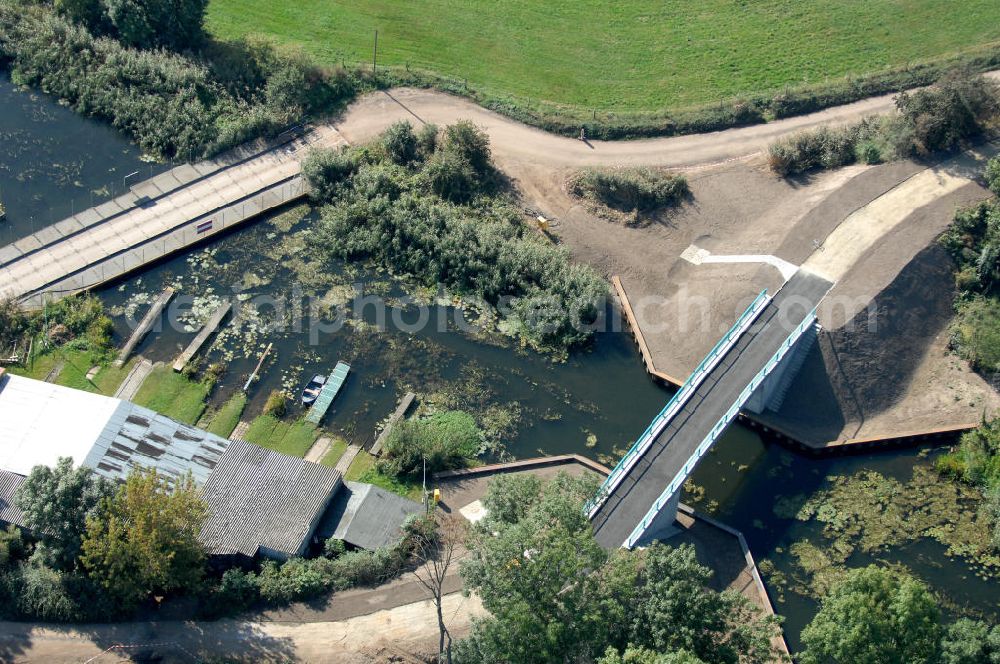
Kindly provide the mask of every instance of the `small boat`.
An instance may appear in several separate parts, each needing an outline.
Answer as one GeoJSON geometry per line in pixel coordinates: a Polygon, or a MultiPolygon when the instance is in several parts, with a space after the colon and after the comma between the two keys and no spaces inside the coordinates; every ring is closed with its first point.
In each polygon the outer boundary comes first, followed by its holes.
{"type": "Polygon", "coordinates": [[[316,400],[319,395],[322,388],[327,381],[327,377],[322,375],[315,375],[303,389],[301,397],[301,401],[304,406],[309,406],[316,400]]]}

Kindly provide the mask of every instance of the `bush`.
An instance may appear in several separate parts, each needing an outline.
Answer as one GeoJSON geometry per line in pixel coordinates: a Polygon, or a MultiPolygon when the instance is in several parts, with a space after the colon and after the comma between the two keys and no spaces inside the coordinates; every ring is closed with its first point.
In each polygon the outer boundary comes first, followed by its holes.
{"type": "Polygon", "coordinates": [[[620,169],[590,169],[578,173],[570,180],[570,193],[578,197],[587,199],[617,211],[626,212],[638,211],[644,213],[677,205],[690,193],[686,178],[681,175],[674,175],[648,168],[622,168],[620,169]]]}
{"type": "Polygon", "coordinates": [[[92,34],[87,28],[92,8],[86,3],[60,2],[61,11],[81,22],[71,22],[46,5],[10,0],[0,0],[0,61],[8,62],[14,82],[36,87],[67,102],[76,112],[104,120],[131,135],[145,152],[162,157],[191,159],[214,154],[258,136],[273,136],[306,113],[318,113],[355,94],[355,82],[342,71],[329,76],[299,54],[278,51],[263,43],[209,44],[202,57],[129,47],[128,43],[144,45],[152,38],[172,47],[193,35],[180,18],[182,7],[196,14],[205,0],[186,0],[176,6],[128,0],[110,2],[112,19],[105,27],[113,30],[115,20],[124,28],[125,42],[92,34]],[[149,11],[155,5],[164,10],[151,18],[149,11]]]}
{"type": "Polygon", "coordinates": [[[394,163],[401,165],[407,165],[417,159],[419,150],[418,137],[414,134],[412,126],[408,121],[401,121],[393,124],[384,131],[381,137],[381,144],[387,158],[394,163]]]}
{"type": "Polygon", "coordinates": [[[431,473],[464,465],[479,452],[482,444],[482,435],[473,417],[462,411],[446,411],[421,419],[407,420],[399,423],[393,428],[385,442],[379,466],[383,473],[398,476],[416,476],[422,472],[424,459],[426,460],[427,472],[431,473]]]}
{"type": "Polygon", "coordinates": [[[488,135],[482,130],[469,121],[459,121],[445,128],[442,148],[446,152],[457,155],[467,161],[480,177],[488,175],[492,170],[490,142],[488,135]]]}
{"type": "Polygon", "coordinates": [[[77,622],[112,619],[123,616],[122,608],[110,600],[96,584],[81,574],[60,572],[33,562],[24,562],[0,576],[0,610],[0,614],[9,619],[50,621],[55,622],[77,622]]]}
{"type": "Polygon", "coordinates": [[[342,539],[332,537],[325,540],[324,545],[324,555],[328,558],[338,558],[346,552],[346,545],[343,539],[342,539]]]}
{"type": "Polygon", "coordinates": [[[822,127],[777,140],[768,147],[768,159],[771,170],[782,176],[795,175],[817,169],[832,169],[859,161],[870,164],[915,154],[924,155],[958,147],[967,139],[979,134],[996,116],[1000,108],[996,86],[984,77],[953,73],[940,79],[934,87],[898,96],[896,115],[882,118],[868,117],[856,124],[840,128],[822,127]]]}
{"type": "Polygon", "coordinates": [[[214,618],[236,614],[248,609],[260,600],[261,594],[255,575],[246,573],[239,569],[235,568],[224,571],[218,586],[213,589],[207,598],[202,614],[214,618]]]}
{"type": "Polygon", "coordinates": [[[263,415],[278,418],[284,417],[287,412],[287,406],[288,398],[286,393],[282,390],[272,390],[265,403],[263,410],[263,415]]]}
{"type": "Polygon", "coordinates": [[[967,360],[973,369],[988,374],[997,374],[1000,370],[1000,301],[993,298],[978,297],[960,305],[957,318],[953,324],[950,342],[951,347],[967,360]]]}
{"type": "Polygon", "coordinates": [[[348,150],[337,150],[326,148],[311,148],[302,162],[302,174],[310,188],[310,195],[314,200],[323,201],[329,200],[335,196],[340,185],[348,179],[357,169],[358,165],[352,152],[348,150]]]}
{"type": "Polygon", "coordinates": [[[922,89],[912,93],[901,93],[895,103],[905,124],[912,129],[909,145],[900,146],[903,151],[923,155],[959,147],[966,140],[981,133],[988,122],[994,118],[1000,109],[996,84],[982,76],[973,76],[965,72],[952,72],[938,81],[934,87],[922,89]]]}
{"type": "Polygon", "coordinates": [[[257,580],[260,596],[264,601],[274,604],[284,604],[317,596],[330,588],[329,581],[318,569],[314,561],[298,558],[293,558],[280,565],[273,561],[265,561],[257,580]]]}
{"type": "Polygon", "coordinates": [[[1000,195],[1000,157],[994,157],[988,161],[985,171],[985,179],[990,190],[996,195],[1000,195]]]}
{"type": "Polygon", "coordinates": [[[469,201],[477,191],[479,187],[478,179],[474,170],[470,163],[460,155],[449,151],[438,151],[428,161],[424,171],[424,175],[432,192],[443,199],[457,203],[463,203],[469,201]]]}

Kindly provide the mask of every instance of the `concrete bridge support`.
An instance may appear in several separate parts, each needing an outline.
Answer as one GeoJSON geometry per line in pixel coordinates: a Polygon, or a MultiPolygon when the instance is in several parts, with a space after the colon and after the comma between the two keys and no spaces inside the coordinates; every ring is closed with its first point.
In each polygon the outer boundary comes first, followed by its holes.
{"type": "Polygon", "coordinates": [[[802,334],[779,364],[763,381],[743,406],[745,410],[758,414],[766,410],[776,411],[780,409],[782,403],[792,382],[801,368],[811,348],[815,344],[821,328],[817,322],[808,330],[802,334]]]}

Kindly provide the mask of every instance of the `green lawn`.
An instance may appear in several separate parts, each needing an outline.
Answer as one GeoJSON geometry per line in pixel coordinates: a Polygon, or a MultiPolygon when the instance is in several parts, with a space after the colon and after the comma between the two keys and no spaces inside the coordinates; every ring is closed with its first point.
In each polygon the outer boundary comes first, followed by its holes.
{"type": "Polygon", "coordinates": [[[316,426],[303,420],[298,420],[291,422],[282,421],[270,415],[261,415],[252,421],[245,436],[246,440],[264,447],[295,457],[303,458],[311,446],[319,436],[319,432],[316,426]]]}
{"type": "Polygon", "coordinates": [[[333,439],[330,449],[326,453],[320,461],[321,464],[330,467],[335,467],[347,449],[348,443],[343,439],[338,437],[333,439]]]}
{"type": "Polygon", "coordinates": [[[236,393],[216,412],[212,414],[206,430],[224,438],[228,438],[237,425],[247,402],[247,395],[241,391],[236,393]]]}
{"type": "Polygon", "coordinates": [[[134,358],[119,369],[113,366],[104,354],[85,350],[69,349],[56,349],[36,357],[29,367],[12,367],[11,372],[43,381],[60,362],[63,366],[54,379],[54,383],[73,388],[112,396],[134,364],[134,358]],[[92,380],[87,380],[86,375],[93,366],[101,367],[92,380]]]}
{"type": "Polygon", "coordinates": [[[347,481],[356,481],[375,485],[402,496],[418,502],[421,498],[422,487],[420,482],[403,481],[398,478],[381,474],[375,464],[375,457],[361,449],[343,477],[347,481]]]}
{"type": "Polygon", "coordinates": [[[196,423],[206,408],[206,399],[212,387],[208,382],[197,382],[190,380],[182,374],[174,372],[170,366],[165,365],[154,368],[142,385],[133,400],[136,404],[147,407],[161,414],[179,421],[191,424],[196,423]]]}
{"type": "Polygon", "coordinates": [[[460,80],[487,94],[525,97],[599,110],[644,111],[700,105],[739,95],[810,84],[953,54],[972,46],[1000,41],[996,0],[840,0],[706,0],[622,1],[578,0],[519,1],[473,0],[372,0],[368,2],[309,0],[287,3],[258,0],[210,0],[208,12],[208,29],[219,37],[230,38],[256,32],[299,45],[326,64],[371,62],[373,33],[379,31],[379,63],[427,70],[460,80]]]}

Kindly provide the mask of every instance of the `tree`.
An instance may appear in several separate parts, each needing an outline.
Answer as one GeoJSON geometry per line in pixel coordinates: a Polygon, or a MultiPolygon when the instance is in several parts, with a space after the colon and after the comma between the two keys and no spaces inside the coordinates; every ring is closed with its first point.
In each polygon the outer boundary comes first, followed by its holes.
{"type": "Polygon", "coordinates": [[[443,613],[443,600],[445,584],[449,572],[466,537],[466,526],[462,517],[454,515],[435,514],[435,531],[428,536],[420,537],[414,544],[414,556],[419,565],[414,572],[417,579],[431,595],[436,611],[439,630],[439,658],[443,655],[448,664],[452,664],[452,638],[445,623],[443,613]]]}
{"type": "Polygon", "coordinates": [[[805,664],[849,663],[854,664],[915,664],[934,661],[941,632],[938,603],[925,585],[907,574],[874,566],[852,570],[822,599],[820,611],[801,634],[805,648],[798,658],[805,664]]]}
{"type": "Polygon", "coordinates": [[[113,498],[105,498],[96,513],[87,519],[81,559],[89,575],[103,586],[125,606],[133,606],[154,593],[168,593],[196,587],[201,581],[205,559],[205,552],[198,536],[208,511],[190,474],[169,484],[153,470],[132,472],[113,498]]]}
{"type": "Polygon", "coordinates": [[[694,548],[689,545],[674,548],[657,543],[640,552],[625,555],[635,560],[637,571],[636,591],[633,600],[628,604],[631,629],[628,638],[630,644],[646,647],[656,652],[688,652],[714,664],[773,661],[771,640],[780,633],[777,617],[760,617],[760,612],[744,595],[732,590],[717,592],[709,589],[712,571],[697,562],[694,548]]]}
{"type": "Polygon", "coordinates": [[[942,639],[940,664],[1000,664],[1000,626],[995,625],[991,627],[984,622],[963,618],[950,625],[942,639]]]}
{"type": "Polygon", "coordinates": [[[471,530],[470,555],[460,563],[467,590],[476,591],[491,616],[475,621],[471,635],[455,648],[461,661],[545,663],[594,661],[604,656],[610,664],[626,662],[741,664],[779,659],[770,642],[778,633],[777,618],[762,618],[744,597],[734,592],[719,593],[707,588],[712,571],[698,564],[691,545],[676,548],[658,544],[637,551],[617,550],[610,554],[597,544],[582,504],[598,490],[595,480],[559,475],[539,490],[533,481],[507,480],[489,490],[484,500],[488,515],[471,530]],[[503,491],[515,492],[510,500],[496,500],[503,491]],[[525,510],[512,508],[519,498],[528,503],[525,510]],[[491,506],[502,508],[496,513],[489,512],[491,506]]]}
{"type": "Polygon", "coordinates": [[[82,467],[74,469],[72,457],[61,457],[54,468],[36,465],[17,491],[15,501],[24,518],[25,524],[42,542],[36,553],[45,563],[57,569],[69,571],[74,569],[81,550],[81,543],[86,530],[86,520],[95,510],[103,499],[113,494],[113,486],[106,480],[97,476],[88,468],[82,467]]]}
{"type": "Polygon", "coordinates": [[[609,621],[598,599],[598,578],[593,572],[604,564],[608,555],[597,543],[582,508],[584,501],[596,491],[596,482],[561,474],[546,485],[538,498],[522,518],[512,523],[502,523],[487,516],[472,533],[470,555],[461,562],[461,569],[466,588],[478,594],[491,617],[475,621],[471,636],[459,644],[460,661],[517,661],[525,664],[595,659],[606,650],[609,621]]]}
{"type": "Polygon", "coordinates": [[[103,0],[105,10],[121,41],[128,45],[140,48],[152,48],[160,46],[175,50],[182,50],[198,45],[203,39],[203,27],[207,0],[103,0]]]}
{"type": "Polygon", "coordinates": [[[644,648],[628,647],[622,655],[610,647],[602,658],[598,660],[597,664],[706,664],[703,660],[692,654],[683,650],[665,654],[660,654],[644,648]]]}
{"type": "Polygon", "coordinates": [[[985,177],[987,185],[994,194],[1000,196],[1000,157],[994,157],[988,161],[985,171],[985,177]]]}

